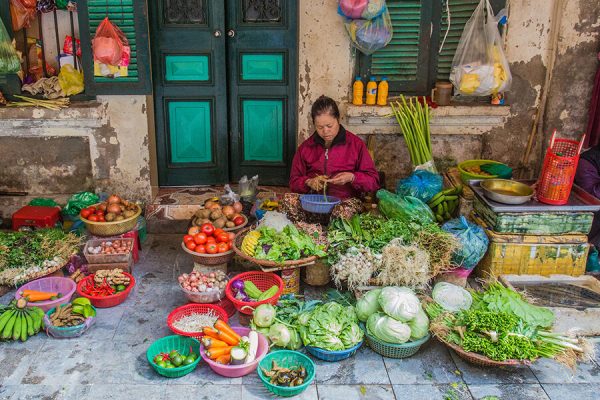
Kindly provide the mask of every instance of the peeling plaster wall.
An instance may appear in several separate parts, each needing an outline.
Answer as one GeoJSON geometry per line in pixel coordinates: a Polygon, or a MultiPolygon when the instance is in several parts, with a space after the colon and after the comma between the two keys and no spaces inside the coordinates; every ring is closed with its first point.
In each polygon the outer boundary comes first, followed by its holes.
{"type": "Polygon", "coordinates": [[[21,191],[28,192],[29,197],[0,197],[0,207],[8,214],[28,202],[30,197],[51,197],[63,202],[71,194],[78,191],[93,189],[106,192],[116,192],[130,199],[147,201],[151,199],[149,163],[147,109],[145,96],[98,96],[98,102],[81,103],[60,111],[24,108],[0,109],[0,152],[7,152],[18,143],[27,143],[27,156],[22,157],[25,163],[20,174],[14,173],[15,166],[19,165],[20,159],[5,157],[0,161],[0,190],[21,191]]]}
{"type": "Polygon", "coordinates": [[[600,6],[598,1],[586,0],[564,0],[561,11],[560,32],[557,48],[558,52],[552,75],[546,112],[544,116],[544,150],[554,128],[558,129],[561,136],[577,139],[585,132],[588,121],[588,113],[594,78],[599,63],[597,55],[600,50],[600,6]]]}
{"type": "Polygon", "coordinates": [[[338,101],[340,105],[340,114],[345,115],[345,105],[348,101],[355,61],[354,54],[341,18],[337,13],[338,0],[299,1],[299,56],[298,145],[312,134],[313,130],[310,112],[312,104],[319,96],[324,94],[338,101]]]}

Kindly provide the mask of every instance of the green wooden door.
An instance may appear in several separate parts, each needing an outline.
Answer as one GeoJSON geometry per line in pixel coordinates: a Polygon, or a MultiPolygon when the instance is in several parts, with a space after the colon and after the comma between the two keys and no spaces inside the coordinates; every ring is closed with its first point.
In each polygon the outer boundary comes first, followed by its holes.
{"type": "Polygon", "coordinates": [[[159,186],[171,186],[225,183],[238,180],[243,175],[259,175],[262,184],[287,184],[296,135],[297,0],[258,0],[157,0],[150,3],[151,21],[153,72],[159,186]]]}
{"type": "Polygon", "coordinates": [[[151,32],[153,75],[159,186],[177,186],[221,183],[228,180],[228,153],[226,77],[225,61],[226,57],[225,36],[225,16],[222,0],[155,0],[148,2],[151,13],[151,32]]]}
{"type": "Polygon", "coordinates": [[[288,185],[290,164],[295,148],[296,140],[297,30],[298,1],[292,0],[266,1],[238,0],[228,2],[227,18],[228,32],[228,68],[230,121],[231,167],[232,178],[236,180],[242,176],[259,174],[261,183],[288,185]]]}

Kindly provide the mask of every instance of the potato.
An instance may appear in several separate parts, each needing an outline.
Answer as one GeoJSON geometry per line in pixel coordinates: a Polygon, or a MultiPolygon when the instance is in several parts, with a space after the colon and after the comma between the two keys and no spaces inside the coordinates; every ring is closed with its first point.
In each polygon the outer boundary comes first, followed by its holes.
{"type": "Polygon", "coordinates": [[[210,213],[210,219],[214,221],[215,221],[223,217],[223,215],[221,211],[219,210],[215,210],[210,213]]]}
{"type": "Polygon", "coordinates": [[[108,222],[114,221],[116,216],[114,213],[107,213],[105,216],[105,220],[108,222]]]}
{"type": "Polygon", "coordinates": [[[113,219],[116,221],[120,221],[125,219],[123,215],[118,215],[113,219]]]}
{"type": "Polygon", "coordinates": [[[136,211],[135,213],[133,210],[126,210],[123,212],[123,216],[126,218],[129,218],[135,215],[136,211]]]}
{"type": "Polygon", "coordinates": [[[228,220],[224,217],[221,217],[213,222],[213,225],[217,228],[223,228],[225,225],[227,221],[228,220]]]}
{"type": "Polygon", "coordinates": [[[227,228],[231,228],[235,227],[235,225],[232,221],[228,221],[225,223],[225,227],[227,228]]]}

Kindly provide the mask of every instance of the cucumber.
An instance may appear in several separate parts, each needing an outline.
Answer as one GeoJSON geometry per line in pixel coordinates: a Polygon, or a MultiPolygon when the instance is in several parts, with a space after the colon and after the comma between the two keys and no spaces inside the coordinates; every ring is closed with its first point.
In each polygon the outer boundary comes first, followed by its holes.
{"type": "Polygon", "coordinates": [[[273,286],[269,288],[269,289],[262,293],[258,299],[259,301],[266,300],[276,295],[279,289],[277,285],[273,285],[273,286]]]}
{"type": "Polygon", "coordinates": [[[244,281],[244,290],[247,296],[253,299],[260,299],[260,298],[263,294],[263,292],[259,289],[256,286],[253,282],[249,281],[244,281]]]}

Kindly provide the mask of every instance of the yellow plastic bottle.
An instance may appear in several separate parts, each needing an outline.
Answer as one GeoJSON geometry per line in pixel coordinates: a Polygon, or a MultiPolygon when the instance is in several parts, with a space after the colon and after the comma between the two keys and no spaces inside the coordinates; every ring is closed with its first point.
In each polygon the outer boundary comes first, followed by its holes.
{"type": "Polygon", "coordinates": [[[377,91],[377,83],[374,76],[371,76],[366,88],[366,104],[369,105],[375,105],[376,103],[377,91]]]}
{"type": "Polygon", "coordinates": [[[380,82],[378,86],[377,93],[377,105],[384,106],[387,104],[387,100],[388,96],[389,86],[387,81],[387,77],[384,76],[380,82]]]}
{"type": "Polygon", "coordinates": [[[364,85],[362,81],[360,76],[356,76],[355,81],[353,84],[353,98],[352,103],[355,105],[362,105],[363,103],[363,97],[364,85]]]}

